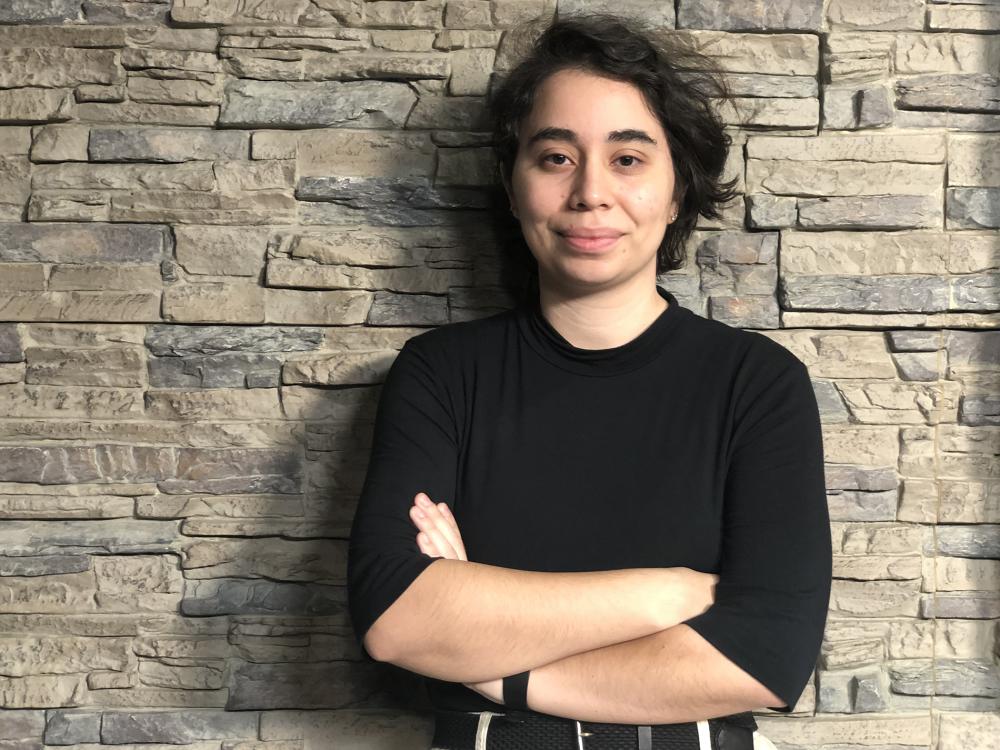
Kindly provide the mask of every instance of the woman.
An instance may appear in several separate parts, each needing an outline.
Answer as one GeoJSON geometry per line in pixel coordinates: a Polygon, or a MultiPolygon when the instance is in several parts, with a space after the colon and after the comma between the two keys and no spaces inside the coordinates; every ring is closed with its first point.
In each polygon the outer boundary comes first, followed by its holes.
{"type": "Polygon", "coordinates": [[[830,588],[831,556],[819,415],[806,367],[787,350],[764,336],[698,317],[656,284],[657,273],[682,266],[684,242],[700,216],[717,216],[717,205],[732,197],[732,185],[720,181],[729,141],[707,101],[716,79],[681,69],[679,50],[655,46],[632,23],[590,14],[561,20],[549,26],[491,99],[497,155],[506,196],[530,256],[528,291],[515,311],[440,327],[407,340],[388,374],[379,403],[371,458],[351,537],[347,584],[354,627],[366,653],[426,676],[436,715],[434,747],[452,750],[511,748],[735,748],[765,745],[749,711],[764,707],[790,712],[812,672],[822,636],[830,588]]]}

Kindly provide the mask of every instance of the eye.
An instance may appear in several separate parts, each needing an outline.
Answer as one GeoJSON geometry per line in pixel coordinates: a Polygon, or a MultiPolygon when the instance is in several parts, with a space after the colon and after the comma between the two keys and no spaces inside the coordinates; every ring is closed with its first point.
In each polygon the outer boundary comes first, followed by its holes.
{"type": "Polygon", "coordinates": [[[643,161],[637,157],[633,155],[623,155],[617,158],[620,160],[625,159],[630,160],[634,163],[624,164],[623,166],[629,167],[636,166],[643,161]]]}
{"type": "Polygon", "coordinates": [[[552,153],[543,157],[541,161],[558,166],[562,166],[565,162],[555,163],[547,160],[554,158],[564,159],[569,158],[564,154],[556,153],[552,153]]]}

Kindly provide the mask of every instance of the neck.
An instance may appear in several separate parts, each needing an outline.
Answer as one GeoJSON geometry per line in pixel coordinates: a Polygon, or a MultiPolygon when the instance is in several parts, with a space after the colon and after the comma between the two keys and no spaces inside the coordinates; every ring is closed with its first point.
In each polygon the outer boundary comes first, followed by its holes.
{"type": "Polygon", "coordinates": [[[668,307],[668,303],[656,290],[655,277],[651,280],[643,276],[626,285],[583,293],[570,291],[548,283],[543,277],[539,277],[539,302],[542,314],[557,332],[572,345],[582,349],[605,349],[620,346],[634,339],[649,327],[668,307]]]}

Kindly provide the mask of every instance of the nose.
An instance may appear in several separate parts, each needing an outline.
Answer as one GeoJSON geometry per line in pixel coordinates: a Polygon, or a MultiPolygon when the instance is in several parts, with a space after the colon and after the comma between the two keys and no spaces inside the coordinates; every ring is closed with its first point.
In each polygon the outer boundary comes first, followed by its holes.
{"type": "Polygon", "coordinates": [[[587,159],[575,171],[570,199],[573,209],[579,209],[605,207],[611,205],[613,198],[613,189],[603,164],[597,159],[587,159]]]}

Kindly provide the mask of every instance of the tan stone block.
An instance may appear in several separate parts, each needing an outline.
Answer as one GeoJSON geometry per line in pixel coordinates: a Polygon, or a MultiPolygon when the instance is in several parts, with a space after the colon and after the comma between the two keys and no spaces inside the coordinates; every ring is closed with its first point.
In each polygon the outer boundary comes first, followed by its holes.
{"type": "MultiPolygon", "coordinates": [[[[0,577],[0,613],[9,614],[30,612],[37,613],[73,614],[95,611],[94,595],[96,591],[94,575],[92,571],[44,576],[18,576],[0,577]]],[[[4,692],[0,688],[0,696],[4,692]]]]}
{"type": "Polygon", "coordinates": [[[823,643],[823,662],[826,669],[843,669],[871,664],[879,664],[884,660],[885,646],[883,640],[879,639],[871,640],[823,643]]]}
{"type": "Polygon", "coordinates": [[[0,699],[5,709],[34,708],[52,708],[78,706],[83,705],[84,697],[86,693],[85,676],[81,674],[71,675],[33,675],[20,678],[0,677],[0,699]]]}
{"type": "Polygon", "coordinates": [[[182,105],[150,103],[124,101],[126,102],[106,103],[96,102],[78,104],[75,109],[75,118],[82,122],[90,122],[104,125],[110,123],[157,125],[213,127],[217,124],[220,106],[182,105]]]}
{"type": "Polygon", "coordinates": [[[372,303],[374,294],[358,291],[309,291],[271,288],[264,290],[265,322],[271,324],[304,325],[346,325],[364,323],[372,303]]]}
{"type": "Polygon", "coordinates": [[[185,105],[210,104],[221,104],[223,97],[223,88],[219,79],[208,82],[199,80],[163,78],[132,73],[128,77],[128,96],[130,101],[185,105]]]}
{"type": "Polygon", "coordinates": [[[370,27],[409,28],[436,28],[441,25],[444,6],[443,0],[424,0],[417,2],[403,0],[399,1],[378,0],[365,4],[365,17],[366,25],[370,27]]]}
{"type": "Polygon", "coordinates": [[[1000,713],[941,712],[938,720],[939,732],[937,750],[969,750],[973,748],[980,750],[998,750],[1000,746],[1000,713]]]}
{"type": "Polygon", "coordinates": [[[225,660],[210,662],[200,661],[196,663],[182,664],[175,663],[165,664],[154,660],[139,659],[138,677],[140,684],[158,687],[191,690],[203,690],[220,689],[224,686],[225,660]]]}
{"type": "Polygon", "coordinates": [[[146,325],[112,324],[98,323],[88,324],[60,323],[29,323],[22,326],[25,333],[25,345],[32,346],[58,348],[97,348],[125,344],[143,346],[146,329],[146,325]]]}
{"type": "Polygon", "coordinates": [[[1000,135],[984,134],[950,134],[948,146],[948,184],[963,186],[985,186],[1000,187],[1000,135]]]}
{"type": "Polygon", "coordinates": [[[246,276],[257,278],[264,263],[270,229],[265,227],[196,226],[174,226],[177,261],[187,273],[203,275],[246,276]]]}
{"type": "Polygon", "coordinates": [[[747,127],[796,128],[816,128],[819,124],[819,100],[815,98],[773,98],[751,97],[733,97],[729,102],[720,106],[719,113],[725,125],[747,127]]]}
{"type": "Polygon", "coordinates": [[[1000,67],[1000,40],[993,35],[965,34],[949,31],[949,33],[907,33],[895,34],[895,70],[901,74],[950,73],[992,73],[1000,67]]]}
{"type": "Polygon", "coordinates": [[[47,291],[43,292],[22,292],[0,293],[0,318],[7,320],[42,321],[63,321],[67,320],[86,321],[124,321],[131,322],[142,321],[159,322],[160,293],[143,292],[131,293],[125,292],[47,291]]]}
{"type": "Polygon", "coordinates": [[[271,538],[232,541],[221,539],[194,542],[185,545],[183,564],[186,579],[199,579],[229,577],[254,578],[289,581],[304,581],[338,585],[344,584],[346,572],[346,545],[340,540],[321,540],[295,541],[271,538]]]}
{"type": "Polygon", "coordinates": [[[123,80],[124,74],[118,64],[117,51],[96,49],[10,47],[0,49],[0,87],[7,88],[35,86],[49,88],[70,87],[83,83],[115,84],[123,80]]]}
{"type": "Polygon", "coordinates": [[[850,29],[867,29],[888,31],[911,30],[922,30],[924,26],[924,0],[884,0],[878,3],[872,3],[865,0],[829,0],[826,13],[828,26],[831,30],[850,29]]]}
{"type": "Polygon", "coordinates": [[[49,290],[127,291],[159,291],[163,285],[159,266],[149,265],[97,265],[55,264],[51,268],[48,283],[49,290]]]}
{"type": "Polygon", "coordinates": [[[937,510],[940,500],[939,500],[937,483],[932,479],[905,478],[901,484],[899,509],[897,515],[897,520],[918,523],[934,523],[937,519],[937,510]]]}
{"type": "Polygon", "coordinates": [[[962,394],[959,384],[948,381],[933,383],[903,382],[845,382],[838,384],[838,389],[856,422],[874,424],[936,424],[940,422],[953,422],[957,420],[958,403],[962,394]]]}
{"type": "Polygon", "coordinates": [[[246,419],[251,418],[280,419],[282,415],[277,389],[210,389],[195,391],[168,389],[151,389],[146,392],[146,417],[150,419],[189,419],[206,420],[231,418],[246,419]]]}
{"type": "Polygon", "coordinates": [[[255,281],[245,282],[206,282],[195,284],[175,284],[164,289],[163,311],[165,319],[180,322],[219,323],[264,323],[264,292],[255,281]]]}
{"type": "Polygon", "coordinates": [[[901,556],[875,555],[856,556],[852,555],[833,555],[833,577],[860,580],[912,580],[921,578],[921,558],[915,555],[901,556]]]}
{"type": "Polygon", "coordinates": [[[79,113],[74,101],[72,89],[32,88],[17,88],[15,89],[0,89],[0,122],[41,122],[67,120],[79,113]]]}
{"type": "Polygon", "coordinates": [[[135,503],[134,498],[109,495],[94,495],[90,496],[7,494],[0,491],[0,517],[25,519],[30,518],[127,518],[132,516],[135,503]]]}
{"type": "Polygon", "coordinates": [[[990,659],[994,653],[996,623],[988,620],[958,620],[938,619],[934,621],[935,630],[934,641],[934,656],[939,658],[990,659]]]}
{"type": "Polygon", "coordinates": [[[976,329],[992,329],[1000,327],[1000,314],[966,313],[910,314],[861,313],[811,312],[782,311],[781,318],[783,328],[807,328],[811,329],[834,328],[838,329],[851,328],[886,328],[939,329],[943,328],[976,329]]]}
{"type": "Polygon", "coordinates": [[[7,156],[0,158],[0,217],[7,221],[20,221],[24,205],[27,201],[30,193],[30,162],[26,156],[7,156]]]}
{"type": "Polygon", "coordinates": [[[329,390],[306,387],[291,386],[281,388],[281,405],[286,418],[294,420],[310,419],[308,420],[334,419],[341,421],[352,421],[360,419],[373,419],[377,403],[377,388],[358,388],[329,390]]]}
{"type": "Polygon", "coordinates": [[[933,622],[921,620],[901,620],[890,622],[887,637],[888,655],[890,659],[927,658],[932,655],[935,643],[934,626],[933,622]]]}
{"type": "Polygon", "coordinates": [[[944,165],[914,164],[898,162],[862,163],[835,160],[827,161],[769,160],[751,159],[747,162],[747,191],[800,196],[842,196],[939,193],[943,190],[944,165]]]}
{"type": "Polygon", "coordinates": [[[289,131],[272,131],[263,130],[252,132],[251,159],[297,159],[297,150],[300,134],[289,131]]]}
{"type": "Polygon", "coordinates": [[[824,457],[827,463],[840,463],[857,464],[865,466],[896,466],[899,454],[898,430],[891,427],[859,426],[829,426],[823,428],[824,457]]]}
{"type": "Polygon", "coordinates": [[[956,7],[931,3],[928,7],[928,26],[929,30],[989,31],[1000,30],[1000,9],[990,5],[960,5],[956,7]]]}
{"type": "Polygon", "coordinates": [[[493,49],[483,48],[474,48],[470,49],[461,49],[451,53],[451,76],[449,80],[449,92],[453,95],[486,95],[488,91],[496,54],[493,49]]]}
{"type": "Polygon", "coordinates": [[[162,191],[152,190],[139,193],[125,192],[111,194],[111,209],[108,220],[122,222],[149,222],[154,223],[171,222],[195,224],[240,224],[291,223],[295,220],[297,203],[290,189],[277,190],[259,190],[236,194],[220,192],[201,192],[174,190],[162,191]]]}
{"type": "Polygon", "coordinates": [[[276,258],[267,263],[266,284],[271,287],[294,287],[324,289],[384,290],[406,293],[444,294],[453,286],[470,286],[472,281],[471,271],[466,269],[432,268],[421,266],[409,268],[369,268],[353,266],[322,266],[310,263],[276,258]]]}
{"type": "Polygon", "coordinates": [[[287,517],[296,518],[305,514],[302,498],[285,495],[222,495],[168,496],[158,496],[138,498],[136,512],[139,517],[172,518],[188,518],[193,516],[234,518],[242,520],[255,517],[278,518],[287,517]]]}
{"type": "Polygon", "coordinates": [[[762,34],[715,31],[683,31],[671,29],[663,33],[683,38],[697,50],[709,55],[726,71],[733,72],[787,75],[816,75],[819,69],[819,50],[818,37],[808,34],[762,34]]]}
{"type": "Polygon", "coordinates": [[[955,235],[929,231],[899,232],[848,232],[844,231],[812,232],[784,231],[781,236],[781,269],[783,273],[816,275],[831,274],[874,275],[897,274],[945,274],[951,256],[949,239],[955,235]]]}
{"type": "Polygon", "coordinates": [[[231,647],[226,637],[223,635],[209,638],[158,636],[148,636],[136,639],[133,643],[133,649],[137,655],[141,656],[171,659],[199,660],[204,659],[222,659],[231,655],[231,647]]]}
{"type": "Polygon", "coordinates": [[[938,513],[938,521],[945,523],[1000,523],[1000,481],[980,480],[943,480],[939,481],[941,497],[938,513]]]}
{"type": "Polygon", "coordinates": [[[117,419],[138,418],[143,415],[143,394],[141,389],[126,389],[110,388],[42,386],[16,384],[0,386],[0,411],[5,417],[93,419],[110,418],[117,419]]]}
{"type": "Polygon", "coordinates": [[[1000,560],[956,558],[952,557],[936,557],[933,562],[934,579],[936,584],[936,590],[943,591],[991,591],[1000,589],[1000,560]]]}
{"type": "Polygon", "coordinates": [[[94,572],[97,589],[95,600],[100,610],[106,612],[177,612],[183,593],[183,577],[173,556],[161,555],[129,555],[125,556],[95,556],[94,561],[94,572]]]}
{"type": "Polygon", "coordinates": [[[288,361],[283,369],[282,378],[284,384],[341,385],[376,384],[383,382],[388,371],[398,352],[391,350],[364,352],[339,352],[334,354],[293,360],[288,361]]]}
{"type": "Polygon", "coordinates": [[[426,30],[372,30],[371,35],[371,41],[372,47],[391,51],[404,52],[416,52],[430,50],[434,48],[435,31],[426,30]]]}
{"type": "Polygon", "coordinates": [[[245,192],[293,190],[295,183],[295,163],[291,160],[242,160],[240,161],[216,161],[213,166],[219,190],[226,194],[238,195],[245,192]]]}
{"type": "Polygon", "coordinates": [[[300,176],[318,176],[417,177],[434,175],[435,149],[428,133],[388,132],[329,128],[304,132],[298,136],[298,168],[300,176]]]}
{"type": "Polygon", "coordinates": [[[821,161],[846,160],[865,162],[882,162],[903,161],[917,163],[944,163],[946,156],[945,134],[923,133],[916,134],[894,133],[890,134],[826,134],[814,136],[792,138],[768,135],[750,135],[747,139],[747,155],[749,159],[780,159],[802,161],[821,161]]]}
{"type": "MultiPolygon", "coordinates": [[[[164,708],[224,708],[228,700],[229,688],[215,690],[191,690],[181,689],[132,687],[125,689],[105,689],[88,694],[88,706],[111,709],[164,708]]],[[[183,750],[219,750],[219,741],[186,743],[183,750]]],[[[141,750],[178,750],[178,746],[174,744],[141,743],[141,750]]],[[[101,745],[77,745],[73,750],[103,750],[101,745]]],[[[127,745],[119,745],[120,750],[131,747],[127,745]]],[[[138,750],[139,746],[133,745],[132,750],[138,750]]]]}
{"type": "MultiPolygon", "coordinates": [[[[7,156],[27,156],[31,148],[32,129],[26,126],[0,125],[0,155],[7,156]]],[[[4,27],[0,27],[1,34],[4,27]]]]}
{"type": "Polygon", "coordinates": [[[853,746],[861,748],[870,746],[879,747],[890,745],[917,746],[929,746],[931,742],[931,716],[926,713],[902,713],[882,716],[853,716],[819,717],[796,719],[757,717],[760,733],[774,742],[793,747],[820,747],[826,745],[853,746]]]}
{"type": "Polygon", "coordinates": [[[916,617],[919,609],[920,591],[919,581],[859,581],[833,580],[830,604],[831,611],[840,614],[864,617],[869,616],[882,617],[900,615],[916,617]]]}
{"type": "Polygon", "coordinates": [[[922,550],[923,529],[917,525],[890,523],[854,523],[845,525],[842,550],[844,554],[892,554],[896,555],[917,554],[922,550]]]}
{"type": "MultiPolygon", "coordinates": [[[[216,185],[212,164],[205,162],[193,162],[178,164],[98,164],[86,163],[44,164],[35,166],[32,175],[32,187],[36,190],[66,189],[71,190],[172,190],[211,191],[216,185]]],[[[53,198],[59,197],[57,193],[52,193],[53,198]]]]}
{"type": "Polygon", "coordinates": [[[98,669],[120,671],[127,669],[131,661],[131,641],[127,638],[62,638],[47,636],[24,636],[11,638],[0,638],[0,657],[5,665],[4,676],[19,677],[35,674],[70,674],[98,669]]]}
{"type": "Polygon", "coordinates": [[[25,365],[22,361],[15,363],[4,363],[0,364],[0,384],[21,383],[24,381],[25,365]]]}
{"type": "Polygon", "coordinates": [[[111,193],[106,191],[84,190],[44,190],[40,189],[33,192],[28,202],[28,217],[30,221],[95,222],[107,222],[111,220],[111,193]]]}
{"type": "Polygon", "coordinates": [[[46,270],[44,265],[39,263],[11,263],[1,262],[0,267],[0,290],[9,291],[37,291],[44,290],[46,286],[46,270]]]}

